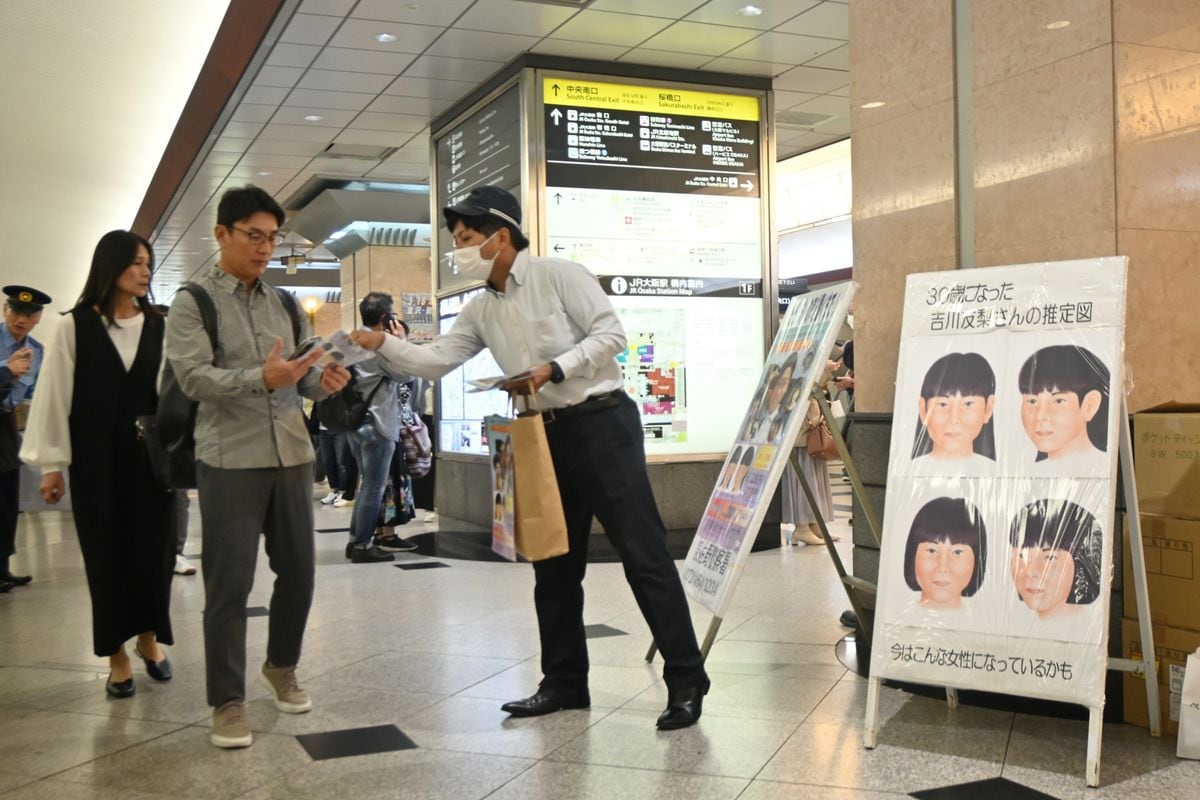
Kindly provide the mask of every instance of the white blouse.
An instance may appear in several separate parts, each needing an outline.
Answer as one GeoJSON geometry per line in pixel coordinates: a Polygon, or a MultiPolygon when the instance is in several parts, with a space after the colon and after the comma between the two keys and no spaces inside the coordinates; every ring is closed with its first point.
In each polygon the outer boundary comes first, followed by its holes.
{"type": "MultiPolygon", "coordinates": [[[[76,334],[73,314],[63,316],[53,339],[46,349],[45,358],[37,380],[33,401],[20,452],[21,461],[40,467],[43,474],[64,470],[70,465],[72,456],[69,428],[69,416],[73,397],[76,356],[76,334]]],[[[144,322],[144,313],[134,317],[115,321],[115,326],[105,327],[127,371],[131,368],[136,357],[144,322]]]]}

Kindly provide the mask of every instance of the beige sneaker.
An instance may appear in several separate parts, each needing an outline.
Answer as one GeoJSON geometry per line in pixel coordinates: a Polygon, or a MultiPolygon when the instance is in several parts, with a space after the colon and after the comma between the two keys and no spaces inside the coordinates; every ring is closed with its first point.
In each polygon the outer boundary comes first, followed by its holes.
{"type": "Polygon", "coordinates": [[[210,741],[216,747],[228,749],[249,747],[252,743],[252,734],[246,717],[245,704],[239,700],[232,700],[225,703],[213,711],[210,741]]]}
{"type": "Polygon", "coordinates": [[[265,662],[260,673],[260,677],[264,685],[271,690],[276,708],[282,712],[296,714],[310,711],[312,707],[311,699],[307,691],[299,686],[295,673],[295,667],[271,667],[265,662]]]}

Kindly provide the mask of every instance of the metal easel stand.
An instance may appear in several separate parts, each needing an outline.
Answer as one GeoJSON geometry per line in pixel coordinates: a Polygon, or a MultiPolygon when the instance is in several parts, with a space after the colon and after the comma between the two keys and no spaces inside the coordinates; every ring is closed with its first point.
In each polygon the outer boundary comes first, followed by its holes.
{"type": "MultiPolygon", "coordinates": [[[[1129,524],[1132,574],[1136,596],[1142,645],[1142,659],[1107,658],[1108,670],[1137,674],[1145,676],[1150,732],[1153,737],[1161,736],[1161,716],[1153,634],[1149,608],[1144,556],[1128,412],[1122,398],[1122,419],[1119,428],[1119,456],[1123,480],[1123,488],[1129,524]]],[[[1088,787],[1099,787],[1104,707],[1102,703],[1089,706],[1088,746],[1085,777],[1088,787]]],[[[870,749],[875,747],[878,730],[878,711],[880,679],[872,676],[868,681],[868,693],[863,746],[870,749]]],[[[947,689],[948,697],[953,690],[947,689]]]]}

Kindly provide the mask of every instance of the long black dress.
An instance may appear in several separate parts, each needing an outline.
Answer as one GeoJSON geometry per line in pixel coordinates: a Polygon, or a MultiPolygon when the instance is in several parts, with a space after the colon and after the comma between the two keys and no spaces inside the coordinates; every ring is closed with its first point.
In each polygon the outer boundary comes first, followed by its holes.
{"type": "Polygon", "coordinates": [[[135,359],[128,372],[99,314],[89,307],[73,310],[77,348],[69,422],[72,456],[69,470],[74,518],[82,550],[92,602],[94,653],[102,658],[113,654],[131,637],[152,630],[161,644],[173,644],[169,612],[170,592],[176,539],[173,494],[165,491],[155,481],[144,448],[136,439],[135,417],[155,412],[157,401],[156,381],[162,354],[164,321],[156,316],[145,319],[135,359]]]}

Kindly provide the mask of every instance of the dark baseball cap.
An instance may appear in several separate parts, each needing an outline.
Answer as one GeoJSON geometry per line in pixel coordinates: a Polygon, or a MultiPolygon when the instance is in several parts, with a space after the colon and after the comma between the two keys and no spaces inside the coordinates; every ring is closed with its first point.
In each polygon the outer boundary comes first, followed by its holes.
{"type": "Polygon", "coordinates": [[[3,286],[2,292],[7,296],[7,303],[15,312],[31,314],[42,310],[44,306],[52,302],[51,297],[42,291],[30,287],[18,285],[3,286]]]}
{"type": "Polygon", "coordinates": [[[459,202],[442,210],[448,227],[450,226],[452,217],[468,217],[491,216],[501,221],[509,223],[520,229],[521,221],[521,210],[519,202],[511,193],[496,186],[480,186],[471,190],[467,197],[459,202]]]}

